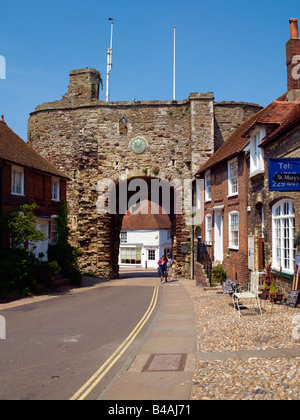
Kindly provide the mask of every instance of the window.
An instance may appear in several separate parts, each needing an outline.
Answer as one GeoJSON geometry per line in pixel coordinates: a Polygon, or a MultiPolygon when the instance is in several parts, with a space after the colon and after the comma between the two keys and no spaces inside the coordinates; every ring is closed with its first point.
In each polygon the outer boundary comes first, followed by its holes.
{"type": "Polygon", "coordinates": [[[171,230],[167,230],[167,240],[170,240],[171,238],[171,230]]]}
{"type": "Polygon", "coordinates": [[[127,232],[121,232],[120,235],[120,242],[124,244],[127,243],[127,232]]]}
{"type": "Polygon", "coordinates": [[[12,166],[12,175],[11,180],[12,178],[11,189],[11,193],[14,195],[24,195],[24,170],[22,167],[12,166]]]}
{"type": "Polygon", "coordinates": [[[203,200],[203,180],[197,179],[196,180],[196,199],[196,210],[200,210],[201,208],[201,200],[203,200]]]}
{"type": "Polygon", "coordinates": [[[59,179],[55,178],[52,178],[52,200],[55,201],[60,201],[60,183],[59,179]]]}
{"type": "Polygon", "coordinates": [[[261,140],[265,137],[266,133],[265,129],[266,128],[262,127],[260,128],[255,130],[252,135],[250,139],[250,176],[260,172],[264,170],[263,151],[259,146],[261,142],[261,140]]]}
{"type": "Polygon", "coordinates": [[[210,215],[206,215],[205,220],[205,241],[207,242],[211,242],[212,240],[212,216],[210,215]]]}
{"type": "Polygon", "coordinates": [[[229,213],[229,248],[236,249],[240,248],[239,247],[239,216],[238,212],[234,211],[229,213]]]}
{"type": "Polygon", "coordinates": [[[128,130],[127,125],[127,121],[125,117],[123,116],[119,122],[119,131],[120,135],[127,135],[128,130]]]}
{"type": "Polygon", "coordinates": [[[148,260],[153,261],[155,261],[156,257],[155,259],[155,250],[148,250],[148,260]]]}
{"type": "Polygon", "coordinates": [[[50,229],[50,242],[52,245],[57,243],[58,238],[57,225],[57,216],[51,216],[50,229]]]}
{"type": "Polygon", "coordinates": [[[235,195],[239,194],[238,193],[238,158],[231,160],[228,163],[228,196],[235,195]]]}
{"type": "Polygon", "coordinates": [[[210,201],[211,199],[211,176],[210,171],[207,171],[205,174],[205,201],[210,201]]]}
{"type": "Polygon", "coordinates": [[[124,264],[141,264],[141,248],[136,248],[132,247],[132,248],[127,247],[125,248],[121,248],[120,252],[121,254],[121,263],[124,264]]]}
{"type": "Polygon", "coordinates": [[[290,274],[294,273],[295,253],[294,233],[295,231],[295,212],[293,204],[293,200],[282,200],[272,207],[272,230],[273,234],[272,241],[273,269],[281,270],[290,274]]]}

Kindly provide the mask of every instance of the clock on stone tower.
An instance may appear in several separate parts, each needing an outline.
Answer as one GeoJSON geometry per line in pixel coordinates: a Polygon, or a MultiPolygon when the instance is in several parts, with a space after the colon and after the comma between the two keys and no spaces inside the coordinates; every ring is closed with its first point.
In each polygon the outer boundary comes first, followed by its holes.
{"type": "Polygon", "coordinates": [[[147,144],[146,140],[141,137],[135,137],[130,143],[130,149],[133,153],[137,154],[141,154],[144,153],[147,148],[147,144]]]}

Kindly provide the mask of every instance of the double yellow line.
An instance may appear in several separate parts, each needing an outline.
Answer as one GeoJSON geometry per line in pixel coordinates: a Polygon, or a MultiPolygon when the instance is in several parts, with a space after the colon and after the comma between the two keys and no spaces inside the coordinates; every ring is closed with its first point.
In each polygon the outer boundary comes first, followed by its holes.
{"type": "Polygon", "coordinates": [[[150,317],[156,305],[158,296],[158,286],[156,286],[154,290],[151,302],[146,312],[143,317],[130,334],[118,348],[96,372],[69,400],[83,400],[97,385],[117,361],[126,350],[141,330],[150,317]]]}

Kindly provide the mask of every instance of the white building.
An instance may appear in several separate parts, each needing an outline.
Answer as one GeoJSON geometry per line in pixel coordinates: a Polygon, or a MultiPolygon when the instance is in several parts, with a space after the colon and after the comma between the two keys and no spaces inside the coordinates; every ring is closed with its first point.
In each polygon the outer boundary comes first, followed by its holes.
{"type": "Polygon", "coordinates": [[[119,266],[126,267],[156,268],[158,261],[163,254],[172,253],[171,228],[171,222],[169,216],[163,213],[162,209],[154,204],[155,212],[160,214],[151,214],[151,202],[145,201],[137,208],[129,209],[123,220],[120,239],[119,266]]]}

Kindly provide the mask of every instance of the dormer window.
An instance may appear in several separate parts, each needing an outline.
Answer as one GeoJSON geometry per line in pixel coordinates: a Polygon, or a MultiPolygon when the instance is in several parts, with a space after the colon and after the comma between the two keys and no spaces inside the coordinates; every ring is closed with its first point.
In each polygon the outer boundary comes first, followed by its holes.
{"type": "Polygon", "coordinates": [[[256,175],[256,174],[264,171],[264,165],[263,152],[262,148],[259,147],[263,138],[265,137],[266,133],[265,127],[260,127],[253,131],[253,132],[250,139],[250,176],[256,175]]]}

